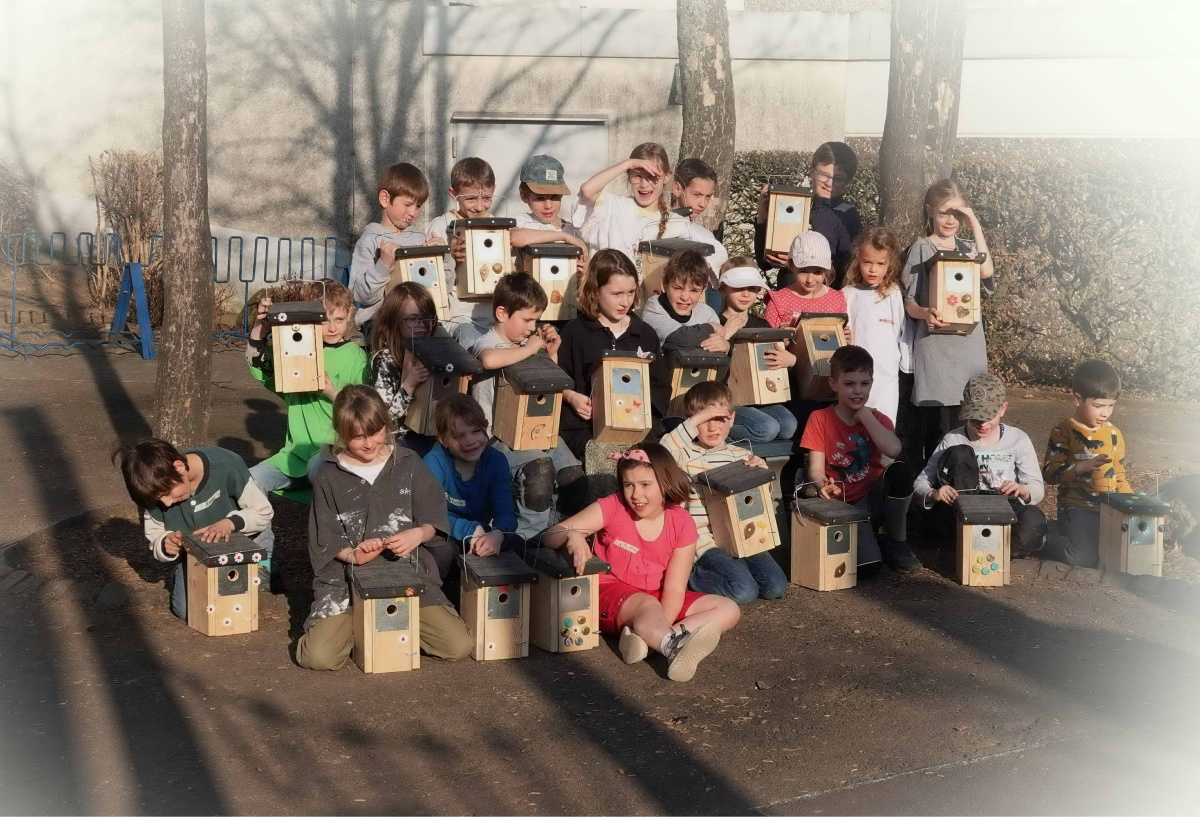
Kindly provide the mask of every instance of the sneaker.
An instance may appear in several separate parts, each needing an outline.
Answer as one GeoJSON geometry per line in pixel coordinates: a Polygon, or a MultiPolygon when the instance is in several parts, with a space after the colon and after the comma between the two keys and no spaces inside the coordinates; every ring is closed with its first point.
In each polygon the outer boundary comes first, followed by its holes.
{"type": "Polygon", "coordinates": [[[692,679],[701,660],[713,652],[720,640],[720,631],[716,624],[710,621],[702,625],[694,632],[689,632],[684,625],[680,625],[680,631],[670,637],[665,654],[668,661],[667,677],[673,681],[684,682],[692,679]]]}
{"type": "Polygon", "coordinates": [[[625,664],[634,664],[645,660],[648,655],[649,649],[645,641],[639,636],[635,634],[629,626],[624,626],[621,631],[619,639],[619,650],[625,664]]]}
{"type": "Polygon", "coordinates": [[[915,574],[920,572],[923,566],[906,543],[894,541],[885,537],[881,537],[879,543],[884,563],[894,571],[904,574],[915,574]]]}

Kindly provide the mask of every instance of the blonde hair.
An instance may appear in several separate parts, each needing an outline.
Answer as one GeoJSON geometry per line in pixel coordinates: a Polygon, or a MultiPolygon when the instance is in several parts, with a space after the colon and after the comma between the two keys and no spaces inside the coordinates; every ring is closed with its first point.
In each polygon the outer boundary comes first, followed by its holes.
{"type": "Polygon", "coordinates": [[[373,435],[383,429],[394,430],[394,423],[386,405],[375,389],[365,385],[347,385],[339,391],[333,406],[333,425],[337,439],[335,443],[335,451],[343,451],[350,440],[363,435],[373,435]]]}
{"type": "MultiPolygon", "coordinates": [[[[662,145],[652,142],[646,142],[635,147],[630,154],[630,159],[653,160],[660,165],[663,177],[668,177],[671,173],[670,161],[666,150],[662,145]]],[[[657,203],[660,214],[659,226],[656,238],[660,239],[664,236],[671,214],[667,200],[669,184],[664,184],[657,203]]]]}
{"type": "Polygon", "coordinates": [[[854,242],[845,281],[846,286],[857,286],[863,283],[859,266],[864,250],[868,247],[888,254],[888,268],[886,274],[874,288],[881,300],[894,288],[899,288],[902,262],[900,241],[895,232],[885,227],[875,226],[864,230],[854,242]]]}
{"type": "Polygon", "coordinates": [[[306,285],[302,290],[301,299],[307,301],[317,301],[323,303],[327,312],[335,308],[343,308],[350,312],[354,308],[353,298],[348,289],[339,281],[335,279],[326,278],[314,281],[306,285]]]}
{"type": "Polygon", "coordinates": [[[758,264],[753,257],[744,255],[731,256],[720,268],[720,275],[732,269],[739,267],[749,267],[758,268],[758,264]]]}
{"type": "Polygon", "coordinates": [[[586,277],[581,285],[578,296],[578,309],[593,320],[599,317],[598,290],[607,284],[612,277],[620,275],[631,277],[635,284],[635,296],[633,311],[640,307],[642,296],[637,270],[633,263],[623,252],[613,249],[605,249],[598,252],[589,260],[586,277]]]}
{"type": "Polygon", "coordinates": [[[967,200],[960,186],[954,181],[950,179],[942,179],[929,187],[925,196],[922,212],[924,220],[926,235],[932,235],[934,231],[933,221],[929,214],[929,208],[937,209],[945,202],[956,197],[962,199],[965,204],[967,200]]]}

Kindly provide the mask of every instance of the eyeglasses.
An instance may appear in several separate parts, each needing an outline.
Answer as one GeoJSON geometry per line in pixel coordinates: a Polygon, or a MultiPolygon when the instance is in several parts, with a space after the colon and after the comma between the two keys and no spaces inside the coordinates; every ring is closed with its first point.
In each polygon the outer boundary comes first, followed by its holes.
{"type": "Polygon", "coordinates": [[[811,177],[815,180],[826,181],[830,181],[837,184],[845,184],[848,180],[848,176],[841,174],[832,175],[820,170],[811,170],[811,177]]]}
{"type": "Polygon", "coordinates": [[[431,326],[436,325],[436,319],[428,319],[417,316],[407,316],[405,320],[408,327],[413,328],[424,325],[431,326]]]}

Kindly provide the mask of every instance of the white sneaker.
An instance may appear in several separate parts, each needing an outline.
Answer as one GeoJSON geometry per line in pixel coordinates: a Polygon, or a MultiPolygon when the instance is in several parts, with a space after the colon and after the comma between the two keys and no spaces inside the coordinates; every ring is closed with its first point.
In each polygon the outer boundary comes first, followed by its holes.
{"type": "Polygon", "coordinates": [[[619,639],[619,650],[625,664],[634,664],[645,660],[648,655],[649,649],[645,641],[639,636],[635,634],[629,626],[624,626],[621,631],[619,639]]]}
{"type": "Polygon", "coordinates": [[[668,678],[674,681],[684,682],[692,679],[701,660],[713,652],[720,641],[720,631],[717,625],[710,621],[702,625],[694,632],[690,632],[681,624],[680,632],[671,636],[665,653],[668,660],[668,678]]]}

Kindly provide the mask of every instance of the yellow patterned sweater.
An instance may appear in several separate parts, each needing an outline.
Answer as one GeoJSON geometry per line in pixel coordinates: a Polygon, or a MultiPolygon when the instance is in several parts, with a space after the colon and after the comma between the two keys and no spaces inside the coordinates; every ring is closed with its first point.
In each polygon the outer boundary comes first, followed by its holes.
{"type": "Polygon", "coordinates": [[[1122,433],[1108,421],[1093,429],[1081,424],[1069,417],[1054,428],[1050,435],[1043,467],[1043,474],[1046,484],[1058,485],[1058,503],[1060,508],[1078,508],[1099,509],[1098,495],[1103,492],[1132,493],[1125,471],[1125,445],[1122,433]],[[1076,463],[1105,454],[1112,460],[1089,474],[1079,475],[1076,470],[1076,463]]]}

